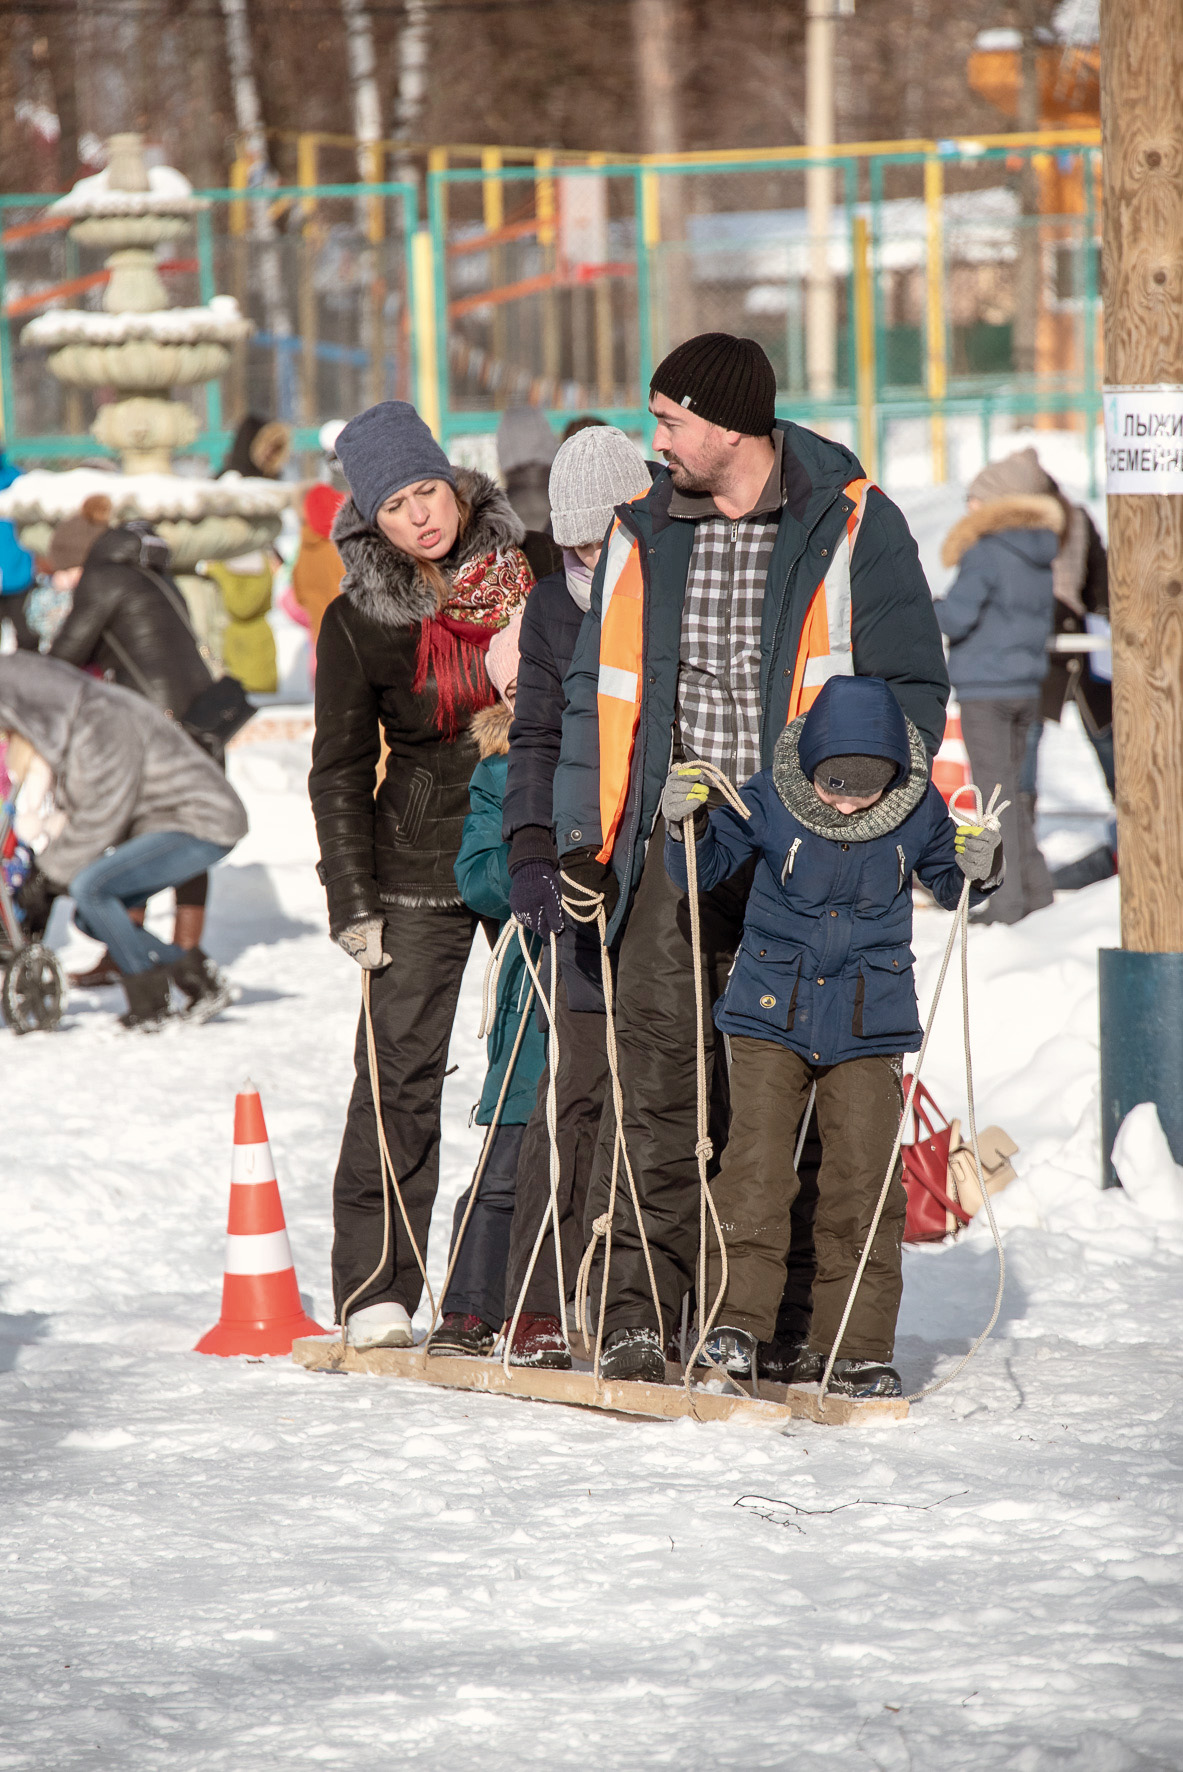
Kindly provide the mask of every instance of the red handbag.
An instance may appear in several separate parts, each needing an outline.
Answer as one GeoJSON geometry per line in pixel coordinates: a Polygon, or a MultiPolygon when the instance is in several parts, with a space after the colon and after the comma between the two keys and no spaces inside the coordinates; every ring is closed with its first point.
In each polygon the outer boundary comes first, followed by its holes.
{"type": "MultiPolygon", "coordinates": [[[[945,1117],[924,1085],[918,1084],[913,1104],[912,1142],[902,1145],[903,1181],[907,1197],[907,1207],[904,1242],[940,1241],[957,1228],[970,1222],[972,1218],[947,1191],[951,1128],[947,1122],[939,1128],[934,1121],[945,1117]]],[[[905,1074],[902,1081],[906,1101],[912,1079],[905,1074]]]]}

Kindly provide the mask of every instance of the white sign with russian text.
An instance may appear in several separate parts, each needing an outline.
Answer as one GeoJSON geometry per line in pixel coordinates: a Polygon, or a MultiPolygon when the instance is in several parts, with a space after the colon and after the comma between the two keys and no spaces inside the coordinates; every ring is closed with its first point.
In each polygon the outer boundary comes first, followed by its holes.
{"type": "Polygon", "coordinates": [[[1183,386],[1164,384],[1139,386],[1107,386],[1104,391],[1104,412],[1108,494],[1113,495],[1183,495],[1183,386]]]}

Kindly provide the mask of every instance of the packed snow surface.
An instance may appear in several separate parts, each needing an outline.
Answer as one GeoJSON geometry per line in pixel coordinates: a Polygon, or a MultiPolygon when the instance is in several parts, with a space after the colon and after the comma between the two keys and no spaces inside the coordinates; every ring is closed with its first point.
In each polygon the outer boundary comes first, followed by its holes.
{"type": "MultiPolygon", "coordinates": [[[[999,1329],[961,1378],[896,1424],[841,1429],[646,1422],[374,1378],[310,1375],[285,1361],[218,1360],[190,1351],[218,1315],[234,1092],[248,1074],[261,1089],[301,1285],[313,1316],[329,1325],[330,1185],[348,1092],[360,977],[326,937],[300,740],[274,738],[236,748],[231,772],[251,811],[252,833],[213,877],[209,944],[243,992],[221,1021],[149,1038],[117,1032],[118,992],[76,993],[59,1033],[0,1040],[4,1122],[0,1414],[4,1429],[5,1628],[0,1660],[0,1767],[5,1772],[430,1768],[439,1772],[519,1772],[523,1768],[791,1768],[793,1772],[1130,1772],[1183,1765],[1180,1341],[1183,1181],[1145,1109],[1130,1117],[1119,1153],[1126,1191],[1098,1188],[1096,948],[1118,941],[1117,882],[1066,897],[1017,928],[972,930],[969,967],[978,1113],[1019,1140],[1018,1178],[997,1202],[1009,1273],[999,1329]]],[[[947,1373],[988,1316],[997,1273],[990,1235],[977,1223],[955,1243],[907,1251],[898,1358],[909,1389],[947,1373]]],[[[446,1090],[442,1182],[428,1265],[438,1284],[452,1202],[471,1174],[480,1135],[467,1121],[481,1085],[479,937],[463,995],[446,1090]]],[[[925,1078],[947,1113],[966,1116],[956,967],[937,1021],[925,1078]]],[[[950,919],[931,909],[916,916],[919,993],[927,1007],[950,919]]],[[[1064,777],[1086,774],[1090,755],[1070,725],[1051,761],[1064,777]]],[[[50,934],[73,965],[95,952],[57,916],[50,934]]]]}

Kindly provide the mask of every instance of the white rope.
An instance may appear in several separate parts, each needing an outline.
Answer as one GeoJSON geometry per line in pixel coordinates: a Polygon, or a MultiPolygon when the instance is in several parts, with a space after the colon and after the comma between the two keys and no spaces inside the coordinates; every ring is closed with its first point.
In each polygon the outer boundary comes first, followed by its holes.
{"type": "Polygon", "coordinates": [[[524,927],[514,918],[510,922],[516,929],[521,951],[539,1001],[544,1005],[548,1020],[548,1077],[546,1097],[546,1119],[549,1141],[549,1202],[540,1222],[525,1275],[506,1334],[503,1356],[503,1368],[508,1376],[513,1342],[547,1229],[548,1218],[553,1227],[560,1322],[564,1340],[570,1343],[561,1242],[558,1192],[560,1161],[557,1138],[557,1077],[560,1052],[557,1028],[557,995],[558,961],[556,935],[550,935],[551,987],[548,997],[529,950],[524,927]]]}
{"type": "MultiPolygon", "coordinates": [[[[706,1069],[706,1039],[697,856],[693,813],[682,821],[686,855],[696,1022],[696,1078],[697,1136],[695,1150],[699,1174],[699,1245],[697,1275],[699,1338],[683,1368],[683,1384],[693,1410],[692,1371],[701,1357],[726,1293],[729,1279],[729,1266],[725,1239],[706,1172],[714,1149],[709,1134],[709,1099],[706,1069]],[[720,1285],[708,1316],[704,1319],[707,1284],[707,1227],[709,1217],[720,1250],[720,1285]]],[[[752,815],[727,776],[713,765],[701,760],[696,763],[700,775],[715,786],[736,813],[746,820],[752,815]]],[[[741,1395],[746,1395],[731,1374],[706,1353],[706,1363],[741,1395]]],[[[758,1376],[753,1359],[751,1377],[753,1394],[757,1394],[758,1376]]]]}
{"type": "Polygon", "coordinates": [[[384,1271],[390,1248],[391,1217],[390,1208],[390,1191],[392,1187],[431,1306],[433,1323],[436,1308],[423,1257],[411,1225],[389,1151],[382,1116],[376,1045],[371,1008],[372,970],[363,969],[362,996],[366,1036],[368,1071],[375,1116],[380,1162],[383,1202],[383,1243],[379,1263],[367,1278],[351,1293],[342,1306],[340,1316],[342,1354],[347,1348],[347,1319],[353,1304],[384,1271]]]}
{"type": "MultiPolygon", "coordinates": [[[[960,931],[964,1039],[970,1135],[978,1178],[998,1258],[998,1281],[991,1319],[955,1369],[940,1380],[903,1399],[910,1404],[936,1392],[957,1377],[990,1334],[999,1315],[1005,1282],[1005,1256],[983,1175],[977,1136],[970,1045],[968,993],[968,901],[972,882],[966,878],[947,941],[910,1088],[872,1220],[819,1387],[819,1402],[823,1404],[887,1199],[917,1091],[922,1068],[955,941],[960,931]]],[[[997,784],[983,812],[980,790],[975,786],[960,789],[949,798],[949,811],[958,824],[974,824],[998,831],[1000,814],[1010,802],[996,803],[1001,790],[997,784]],[[964,815],[954,802],[966,791],[974,795],[975,810],[973,816],[964,815]]]]}
{"type": "MultiPolygon", "coordinates": [[[[438,1301],[434,1309],[427,1336],[430,1341],[446,1299],[465,1234],[476,1203],[477,1195],[500,1120],[534,1002],[535,992],[531,984],[520,1019],[516,1035],[492,1118],[488,1127],[471,1186],[469,1200],[457,1231],[438,1301]]],[[[486,1036],[486,1011],[483,1005],[479,1038],[486,1036]]],[[[500,937],[489,964],[497,956],[501,943],[500,937]]]]}
{"type": "Polygon", "coordinates": [[[619,1165],[622,1160],[632,1199],[639,1237],[651,1290],[660,1346],[665,1347],[664,1323],[657,1283],[624,1129],[624,1107],[614,1020],[614,996],[610,957],[606,942],[607,921],[603,893],[586,887],[563,872],[564,885],[563,910],[574,921],[585,925],[596,924],[600,942],[601,980],[605,1003],[605,1038],[616,1127],[608,1209],[593,1222],[593,1234],[580,1266],[583,1288],[581,1297],[577,1283],[577,1324],[587,1338],[587,1293],[596,1245],[601,1234],[605,1239],[604,1264],[593,1363],[597,1392],[600,1384],[600,1364],[611,1252],[611,1232],[617,1198],[619,1165]]]}

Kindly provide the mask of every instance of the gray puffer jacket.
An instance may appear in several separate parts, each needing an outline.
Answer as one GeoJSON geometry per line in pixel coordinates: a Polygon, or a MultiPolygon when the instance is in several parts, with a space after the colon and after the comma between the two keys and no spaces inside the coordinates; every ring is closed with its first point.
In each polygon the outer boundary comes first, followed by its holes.
{"type": "Polygon", "coordinates": [[[177,725],[142,696],[95,679],[65,663],[22,650],[0,658],[0,730],[18,731],[53,768],[57,809],[66,815],[66,825],[37,858],[43,874],[63,887],[107,849],[146,833],[180,832],[230,848],[247,833],[247,812],[215,762],[177,725]]]}
{"type": "Polygon", "coordinates": [[[959,702],[1037,697],[1048,668],[1047,643],[1052,630],[1054,607],[1052,563],[1058,551],[1065,520],[1061,501],[1045,495],[1016,495],[987,501],[964,515],[945,538],[941,559],[946,566],[959,565],[958,574],[945,597],[935,603],[938,624],[950,642],[949,675],[959,702]]]}

